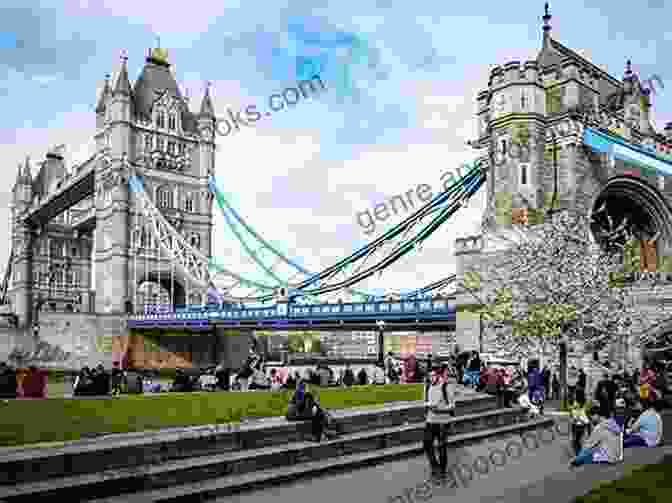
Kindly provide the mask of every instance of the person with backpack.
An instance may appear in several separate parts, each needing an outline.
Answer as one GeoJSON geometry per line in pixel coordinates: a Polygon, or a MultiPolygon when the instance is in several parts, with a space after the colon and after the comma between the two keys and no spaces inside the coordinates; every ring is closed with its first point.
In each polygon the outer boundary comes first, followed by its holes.
{"type": "Polygon", "coordinates": [[[449,374],[447,366],[443,366],[436,359],[432,364],[432,373],[425,392],[426,422],[424,444],[424,449],[429,461],[431,471],[435,476],[446,472],[447,462],[446,426],[455,416],[455,391],[456,377],[449,374]],[[438,443],[438,461],[436,454],[435,443],[438,443]]]}
{"type": "Polygon", "coordinates": [[[311,421],[312,431],[315,442],[320,442],[325,434],[329,439],[339,435],[338,427],[333,417],[320,406],[313,394],[307,391],[306,381],[301,378],[297,384],[296,390],[289,403],[286,418],[289,421],[311,421]]]}

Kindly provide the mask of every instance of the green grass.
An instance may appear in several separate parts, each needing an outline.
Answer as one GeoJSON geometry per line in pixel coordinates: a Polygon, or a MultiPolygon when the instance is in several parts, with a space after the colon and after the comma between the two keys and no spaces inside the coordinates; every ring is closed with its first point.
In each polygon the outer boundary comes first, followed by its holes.
{"type": "Polygon", "coordinates": [[[574,503],[661,503],[670,501],[672,493],[672,456],[667,456],[658,464],[645,466],[637,469],[620,480],[600,486],[584,496],[575,499],[574,503]]]}
{"type": "MultiPolygon", "coordinates": [[[[261,417],[284,416],[287,410],[287,404],[293,391],[276,392],[220,392],[164,393],[152,395],[125,395],[112,399],[85,399],[49,398],[42,400],[11,400],[5,404],[0,403],[0,446],[11,446],[27,444],[73,440],[93,434],[134,432],[173,427],[238,422],[243,417],[261,417]]],[[[329,388],[309,387],[311,392],[318,396],[320,402],[326,409],[341,409],[399,401],[409,401],[422,400],[423,388],[422,384],[402,385],[357,386],[349,388],[329,388]]]]}

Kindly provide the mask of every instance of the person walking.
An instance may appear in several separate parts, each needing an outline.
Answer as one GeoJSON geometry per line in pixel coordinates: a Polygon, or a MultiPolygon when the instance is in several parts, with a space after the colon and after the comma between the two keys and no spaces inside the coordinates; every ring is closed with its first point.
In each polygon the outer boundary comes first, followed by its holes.
{"type": "Polygon", "coordinates": [[[111,392],[112,396],[119,396],[123,390],[121,388],[122,384],[124,375],[123,371],[119,368],[119,362],[115,361],[113,364],[113,368],[111,372],[110,380],[111,384],[111,392]]]}
{"type": "Polygon", "coordinates": [[[241,391],[248,391],[250,386],[250,379],[254,376],[257,371],[261,370],[262,359],[256,351],[256,340],[252,338],[250,341],[250,345],[247,359],[237,376],[241,391]]]}
{"type": "Polygon", "coordinates": [[[454,379],[449,378],[447,369],[436,359],[432,364],[430,382],[425,394],[426,418],[426,423],[424,441],[424,448],[433,476],[445,473],[447,465],[446,425],[455,415],[455,388],[454,379]],[[438,460],[436,454],[435,443],[438,443],[438,460]]]}

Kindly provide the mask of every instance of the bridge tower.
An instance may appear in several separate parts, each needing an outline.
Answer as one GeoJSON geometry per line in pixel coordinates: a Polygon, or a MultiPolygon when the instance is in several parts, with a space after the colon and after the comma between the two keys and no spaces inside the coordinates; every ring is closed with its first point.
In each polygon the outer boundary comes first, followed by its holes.
{"type": "MultiPolygon", "coordinates": [[[[548,208],[567,209],[590,217],[605,202],[614,221],[619,222],[626,216],[632,224],[631,229],[644,243],[658,232],[659,236],[652,249],[642,249],[642,255],[654,255],[653,264],[669,263],[672,250],[672,184],[652,170],[639,169],[594,150],[584,143],[577,122],[579,111],[591,109],[602,125],[632,143],[646,145],[656,144],[665,149],[672,147],[672,126],[668,125],[663,133],[656,132],[651,122],[651,96],[633,72],[628,60],[623,79],[618,79],[552,37],[547,3],[543,23],[542,46],[536,59],[522,64],[515,61],[494,68],[491,72],[487,88],[477,94],[478,137],[472,145],[487,152],[480,160],[489,167],[487,186],[487,207],[483,219],[483,234],[456,240],[457,280],[464,280],[465,274],[487,261],[496,258],[501,245],[489,230],[502,232],[524,219],[543,214],[548,208]]],[[[487,337],[481,320],[469,311],[474,299],[464,294],[458,296],[457,343],[467,349],[487,348],[487,337]]]]}
{"type": "Polygon", "coordinates": [[[144,303],[171,303],[175,305],[202,301],[204,292],[194,290],[172,271],[172,260],[162,254],[141,211],[128,187],[126,175],[123,170],[124,158],[138,166],[146,192],[169,222],[182,233],[190,244],[210,257],[212,226],[212,202],[208,189],[208,175],[214,172],[214,112],[209,90],[205,94],[198,115],[190,112],[188,99],[180,91],[164,48],[150,50],[140,75],[133,86],[129,80],[126,55],[122,57],[121,67],[112,86],[107,82],[102,90],[96,110],[97,118],[96,142],[99,150],[108,150],[110,162],[100,164],[96,172],[95,284],[96,294],[96,313],[120,313],[141,310],[144,303]]]}
{"type": "Polygon", "coordinates": [[[33,196],[33,183],[29,158],[26,158],[25,163],[19,166],[16,180],[12,190],[11,219],[11,241],[13,253],[12,274],[10,281],[11,286],[8,290],[9,297],[14,313],[18,318],[19,326],[29,326],[33,320],[33,234],[28,226],[22,220],[20,216],[31,204],[33,196]]]}

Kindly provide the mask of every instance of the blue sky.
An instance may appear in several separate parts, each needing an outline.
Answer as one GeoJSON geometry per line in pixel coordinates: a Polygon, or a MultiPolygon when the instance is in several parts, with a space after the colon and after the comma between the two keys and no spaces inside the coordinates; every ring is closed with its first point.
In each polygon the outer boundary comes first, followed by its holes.
{"type": "MultiPolygon", "coordinates": [[[[262,109],[269,95],[296,84],[296,55],[323,57],[327,90],[245,130],[218,140],[217,175],[238,210],[267,238],[314,270],[328,265],[369,239],[355,221],[356,213],[426,182],[437,192],[443,172],[475,156],[463,144],[475,135],[475,95],[486,86],[490,68],[509,61],[534,59],[541,46],[542,2],[400,2],[366,0],[258,2],[191,0],[187,8],[157,1],[4,1],[0,13],[0,131],[5,170],[0,215],[0,232],[9,232],[9,192],[19,163],[28,155],[39,162],[48,148],[64,142],[69,163],[83,161],[91,151],[97,96],[106,73],[117,74],[121,49],[128,50],[130,78],[135,80],[157,36],[168,50],[179,83],[190,92],[193,108],[199,105],[206,79],[211,82],[217,116],[256,103],[262,109]],[[352,38],[365,45],[371,60],[353,66],[350,77],[354,97],[344,97],[338,93],[339,43],[352,38]]],[[[642,78],[657,72],[667,86],[654,99],[654,120],[660,130],[672,116],[672,85],[664,78],[672,72],[664,55],[672,54],[672,33],[664,23],[672,7],[661,1],[642,2],[627,10],[612,2],[586,0],[551,2],[553,36],[620,79],[628,57],[642,78]]],[[[421,257],[401,263],[369,287],[417,287],[453,272],[453,238],[475,232],[485,202],[478,196],[472,206],[443,226],[428,243],[421,257]]],[[[215,249],[218,256],[233,261],[234,252],[221,216],[216,216],[215,249]]],[[[0,263],[5,264],[10,249],[0,249],[0,263]]]]}

